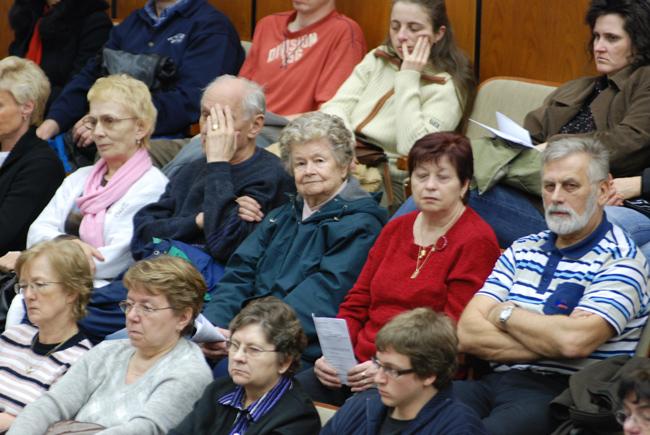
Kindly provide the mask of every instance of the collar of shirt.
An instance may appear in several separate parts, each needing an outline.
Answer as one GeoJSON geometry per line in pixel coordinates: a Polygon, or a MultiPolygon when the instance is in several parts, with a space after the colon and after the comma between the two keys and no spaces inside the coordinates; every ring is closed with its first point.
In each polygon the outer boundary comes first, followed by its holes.
{"type": "Polygon", "coordinates": [[[156,12],[155,0],[148,0],[144,8],[145,12],[151,20],[154,27],[158,27],[168,20],[174,13],[176,11],[182,8],[186,4],[191,0],[177,0],[177,2],[171,6],[168,7],[161,12],[159,17],[156,12]]]}
{"type": "Polygon", "coordinates": [[[343,190],[347,185],[349,181],[345,180],[333,195],[330,196],[327,200],[313,208],[314,209],[310,208],[305,200],[303,204],[302,219],[304,221],[312,215],[319,210],[326,204],[343,191],[343,190]]]}
{"type": "Polygon", "coordinates": [[[243,387],[237,386],[234,391],[225,394],[218,399],[218,403],[225,406],[230,406],[249,415],[251,421],[256,422],[268,412],[280,399],[286,391],[292,388],[292,383],[289,377],[282,376],[277,384],[260,398],[251,404],[248,408],[244,408],[244,401],[245,392],[243,387]]]}
{"type": "Polygon", "coordinates": [[[559,250],[555,245],[557,238],[557,234],[549,231],[549,239],[540,247],[545,251],[550,252],[557,251],[564,257],[575,259],[581,258],[599,244],[599,243],[612,227],[612,224],[608,221],[604,212],[603,213],[601,222],[599,225],[589,236],[575,244],[559,250]]]}

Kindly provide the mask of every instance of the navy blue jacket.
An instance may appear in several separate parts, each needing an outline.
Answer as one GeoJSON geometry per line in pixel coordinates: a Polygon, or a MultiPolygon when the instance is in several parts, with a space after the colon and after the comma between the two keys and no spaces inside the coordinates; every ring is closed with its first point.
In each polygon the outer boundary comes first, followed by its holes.
{"type": "Polygon", "coordinates": [[[139,259],[148,254],[145,248],[154,237],[177,240],[190,244],[205,246],[207,251],[219,262],[225,263],[236,248],[254,229],[256,224],[243,221],[238,216],[237,198],[244,195],[252,197],[262,206],[263,214],[281,205],[287,201],[286,193],[295,193],[295,184],[278,157],[265,150],[257,148],[255,153],[250,159],[235,165],[224,162],[207,163],[204,157],[186,165],[172,177],[160,199],[156,202],[144,207],[134,217],[134,231],[131,248],[134,258],[139,259]],[[199,212],[204,212],[204,227],[202,231],[196,224],[195,217],[199,212]]]}
{"type": "MultiPolygon", "coordinates": [[[[204,0],[190,0],[176,11],[160,27],[154,27],[151,19],[143,9],[135,10],[119,25],[113,28],[105,47],[137,54],[155,53],[172,58],[177,68],[176,84],[174,88],[153,92],[153,102],[159,112],[154,136],[178,136],[199,119],[201,92],[214,78],[223,74],[237,74],[244,59],[244,53],[237,33],[228,18],[204,0]]],[[[79,74],[72,79],[53,103],[46,118],[56,120],[62,132],[70,129],[88,110],[86,95],[91,86],[101,74],[98,59],[90,59],[79,74]]]]}
{"type": "MultiPolygon", "coordinates": [[[[401,435],[488,435],[484,425],[474,411],[454,398],[452,392],[452,388],[448,387],[439,391],[420,411],[417,416],[401,435]]],[[[371,389],[349,398],[321,431],[320,435],[375,435],[380,433],[380,429],[389,408],[384,405],[376,389],[371,389]]]]}
{"type": "Polygon", "coordinates": [[[366,260],[368,253],[386,220],[387,214],[367,192],[363,191],[355,179],[350,179],[347,186],[336,196],[306,220],[302,221],[303,200],[298,197],[281,207],[269,213],[250,236],[243,242],[230,258],[223,277],[217,286],[214,297],[204,309],[204,315],[217,326],[227,327],[246,300],[269,295],[275,296],[287,303],[295,310],[309,341],[308,347],[303,354],[303,359],[312,364],[321,354],[320,348],[312,318],[312,313],[318,316],[335,317],[340,303],[355,282],[366,260]]]}

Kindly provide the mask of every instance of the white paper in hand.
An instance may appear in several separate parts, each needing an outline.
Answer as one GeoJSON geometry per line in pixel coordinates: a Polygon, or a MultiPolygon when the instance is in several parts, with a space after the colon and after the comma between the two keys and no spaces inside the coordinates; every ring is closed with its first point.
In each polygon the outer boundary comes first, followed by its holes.
{"type": "Polygon", "coordinates": [[[486,129],[495,135],[510,142],[535,149],[529,131],[520,126],[514,121],[500,112],[496,112],[497,124],[498,128],[493,128],[470,118],[470,121],[486,129]]]}
{"type": "Polygon", "coordinates": [[[226,337],[222,335],[213,324],[206,318],[201,314],[199,314],[196,319],[194,323],[196,330],[195,334],[192,336],[192,340],[196,343],[201,343],[208,342],[206,343],[225,341],[226,337]]]}
{"type": "Polygon", "coordinates": [[[335,368],[342,383],[347,385],[347,372],[357,364],[354,354],[347,325],[344,319],[321,317],[317,317],[312,315],[316,329],[322,352],[329,364],[335,368]]]}

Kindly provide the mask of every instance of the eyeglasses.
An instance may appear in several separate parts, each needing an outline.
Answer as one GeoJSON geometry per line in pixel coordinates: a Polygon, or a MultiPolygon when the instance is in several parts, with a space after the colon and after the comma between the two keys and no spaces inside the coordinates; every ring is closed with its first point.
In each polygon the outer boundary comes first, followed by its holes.
{"type": "Polygon", "coordinates": [[[105,129],[109,130],[115,128],[118,123],[122,121],[129,120],[138,119],[134,117],[116,118],[110,115],[102,115],[97,118],[93,116],[87,116],[83,119],[82,124],[88,129],[92,131],[95,129],[98,123],[101,123],[105,129]]]}
{"type": "Polygon", "coordinates": [[[246,357],[255,358],[260,357],[263,353],[267,353],[278,352],[277,350],[268,350],[260,348],[256,346],[243,346],[239,343],[229,340],[225,340],[226,348],[230,354],[236,354],[241,348],[246,357]]]}
{"type": "Polygon", "coordinates": [[[45,281],[39,281],[31,283],[18,283],[14,284],[14,289],[16,293],[23,296],[27,288],[38,294],[42,293],[46,288],[52,284],[63,284],[63,282],[45,281]]]}
{"type": "Polygon", "coordinates": [[[394,379],[398,378],[400,376],[416,372],[414,368],[406,369],[398,369],[387,367],[380,362],[374,355],[372,361],[376,368],[384,372],[388,376],[394,379]]]}
{"type": "Polygon", "coordinates": [[[644,427],[650,427],[650,415],[638,414],[632,413],[628,413],[624,410],[620,410],[615,413],[615,417],[618,423],[623,427],[628,419],[633,418],[638,425],[644,427]]]}
{"type": "Polygon", "coordinates": [[[118,305],[122,311],[127,315],[131,310],[135,309],[136,314],[140,315],[149,316],[153,314],[158,311],[170,309],[173,309],[173,307],[166,307],[158,308],[152,307],[148,305],[144,305],[127,301],[121,301],[118,305]]]}

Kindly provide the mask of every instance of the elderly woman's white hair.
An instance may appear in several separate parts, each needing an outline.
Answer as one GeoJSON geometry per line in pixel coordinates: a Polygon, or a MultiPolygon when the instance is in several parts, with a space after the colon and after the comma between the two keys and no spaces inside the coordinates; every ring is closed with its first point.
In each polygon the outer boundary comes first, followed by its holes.
{"type": "Polygon", "coordinates": [[[354,151],[355,143],[354,135],[345,125],[342,119],[337,116],[327,114],[320,112],[310,112],[292,121],[282,130],[280,138],[280,144],[281,156],[289,171],[293,176],[292,161],[292,147],[296,145],[300,145],[320,140],[325,139],[331,147],[333,156],[340,167],[350,167],[355,155],[354,151]]]}
{"type": "Polygon", "coordinates": [[[24,59],[14,56],[10,56],[0,60],[0,90],[6,91],[10,93],[19,105],[23,105],[31,101],[34,106],[30,116],[30,125],[37,125],[41,123],[43,119],[46,102],[49,97],[51,89],[49,80],[39,66],[31,60],[24,59]]]}

